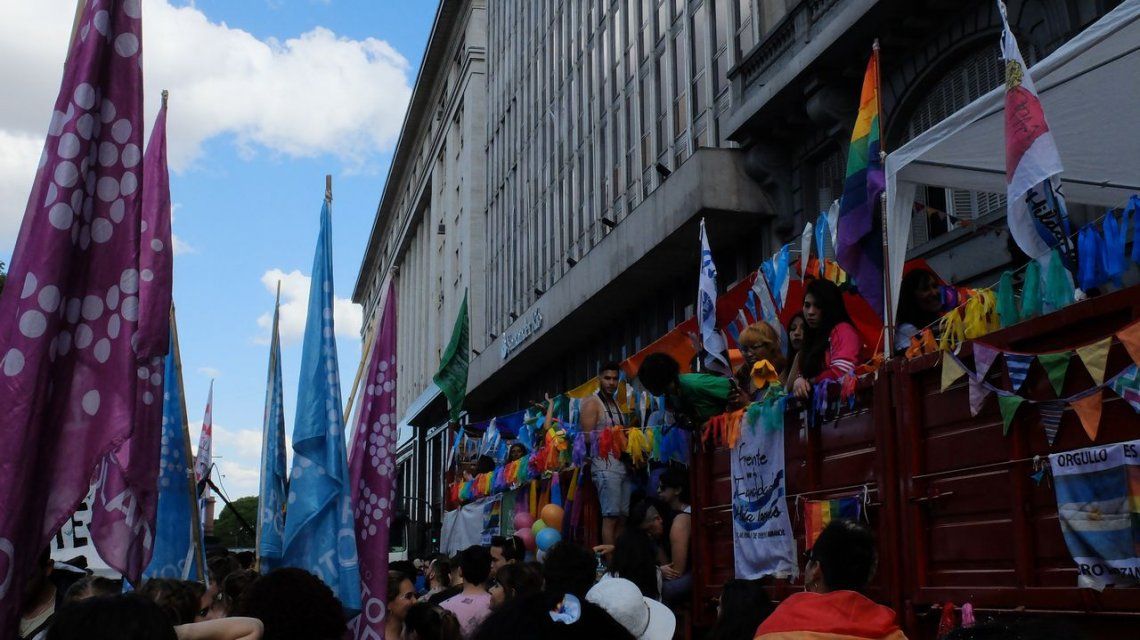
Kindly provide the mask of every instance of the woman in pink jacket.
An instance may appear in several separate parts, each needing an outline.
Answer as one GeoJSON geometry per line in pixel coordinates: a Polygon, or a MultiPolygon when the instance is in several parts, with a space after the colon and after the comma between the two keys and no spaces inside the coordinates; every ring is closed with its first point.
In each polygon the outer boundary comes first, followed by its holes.
{"type": "Polygon", "coordinates": [[[814,384],[824,380],[834,380],[853,373],[859,362],[863,346],[860,335],[854,326],[845,308],[841,293],[836,285],[828,280],[816,279],[807,284],[803,305],[803,312],[806,324],[802,348],[797,356],[798,374],[792,384],[792,390],[797,397],[804,399],[809,398],[814,384]]]}

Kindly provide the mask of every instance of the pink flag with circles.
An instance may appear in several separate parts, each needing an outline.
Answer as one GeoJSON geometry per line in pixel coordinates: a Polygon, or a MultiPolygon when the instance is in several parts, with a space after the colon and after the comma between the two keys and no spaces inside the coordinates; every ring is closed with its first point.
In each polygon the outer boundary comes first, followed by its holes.
{"type": "Polygon", "coordinates": [[[88,492],[97,463],[131,436],[139,381],[137,355],[133,348],[139,316],[140,169],[142,137],[141,2],[137,0],[85,0],[73,38],[45,144],[14,252],[8,282],[0,299],[0,481],[0,637],[15,631],[22,589],[42,550],[88,492]]]}
{"type": "Polygon", "coordinates": [[[355,639],[360,640],[384,639],[387,591],[389,540],[389,528],[395,495],[395,453],[397,436],[396,411],[396,291],[394,283],[390,281],[382,303],[376,338],[369,364],[350,456],[351,499],[354,509],[358,556],[360,565],[362,610],[355,626],[355,639]]]}

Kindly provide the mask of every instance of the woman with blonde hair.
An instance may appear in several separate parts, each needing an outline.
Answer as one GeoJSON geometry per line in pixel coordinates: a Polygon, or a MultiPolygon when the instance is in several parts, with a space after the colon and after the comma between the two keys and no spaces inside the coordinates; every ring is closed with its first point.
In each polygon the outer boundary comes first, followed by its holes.
{"type": "Polygon", "coordinates": [[[741,330],[738,341],[745,363],[737,370],[735,377],[740,388],[748,396],[745,403],[753,401],[758,390],[752,376],[754,365],[766,359],[779,377],[780,384],[787,382],[784,378],[786,361],[781,349],[779,335],[777,331],[765,321],[759,321],[741,330]]]}

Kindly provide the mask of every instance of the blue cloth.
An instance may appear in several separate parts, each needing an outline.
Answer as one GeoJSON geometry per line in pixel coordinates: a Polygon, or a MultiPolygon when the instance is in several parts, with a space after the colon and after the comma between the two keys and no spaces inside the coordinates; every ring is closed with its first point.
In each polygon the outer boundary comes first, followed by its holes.
{"type": "Polygon", "coordinates": [[[285,429],[280,355],[279,312],[275,307],[268,370],[259,495],[258,532],[257,551],[260,561],[259,568],[263,574],[280,567],[284,548],[285,509],[288,490],[285,429]]]}
{"type": "Polygon", "coordinates": [[[202,580],[204,563],[199,545],[199,553],[195,555],[195,543],[195,529],[201,525],[196,515],[195,486],[190,482],[192,461],[190,454],[178,348],[172,331],[169,349],[165,364],[159,488],[154,549],[150,562],[143,573],[143,578],[166,578],[184,580],[202,580]]]}
{"type": "Polygon", "coordinates": [[[321,215],[321,228],[315,256],[300,371],[293,440],[294,455],[289,486],[284,542],[283,565],[305,569],[321,578],[334,592],[347,612],[356,613],[361,607],[360,579],[347,459],[333,320],[333,283],[330,210],[326,200],[321,215]]]}

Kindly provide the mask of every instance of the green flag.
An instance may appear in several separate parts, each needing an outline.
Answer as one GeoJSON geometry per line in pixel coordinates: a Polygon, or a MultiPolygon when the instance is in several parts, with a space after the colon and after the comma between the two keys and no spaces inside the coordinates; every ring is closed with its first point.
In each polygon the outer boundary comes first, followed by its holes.
{"type": "Polygon", "coordinates": [[[1042,354],[1038,355],[1038,359],[1046,371],[1051,384],[1058,396],[1060,396],[1063,388],[1068,367],[1072,356],[1072,352],[1065,352],[1061,353],[1042,354]]]}
{"type": "Polygon", "coordinates": [[[1003,422],[1003,435],[1008,435],[1011,423],[1019,408],[1026,400],[1017,395],[1003,396],[998,395],[998,400],[1003,422]]]}
{"type": "Polygon", "coordinates": [[[468,313],[467,296],[465,292],[449,343],[443,356],[438,370],[433,379],[448,400],[450,421],[454,422],[458,421],[467,389],[469,364],[470,323],[468,313]]]}

